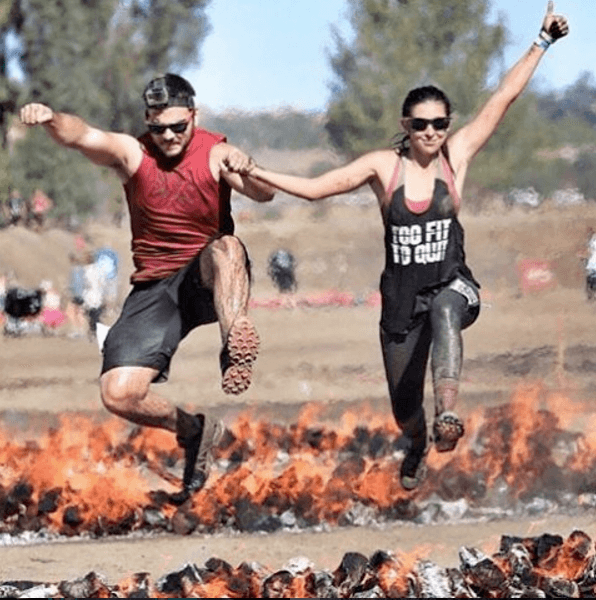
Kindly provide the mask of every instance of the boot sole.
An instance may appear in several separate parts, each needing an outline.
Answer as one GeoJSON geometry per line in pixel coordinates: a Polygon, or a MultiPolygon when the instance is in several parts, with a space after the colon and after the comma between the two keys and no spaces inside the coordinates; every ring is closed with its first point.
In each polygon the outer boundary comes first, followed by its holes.
{"type": "Polygon", "coordinates": [[[463,436],[465,431],[463,421],[454,412],[443,412],[435,418],[433,425],[433,440],[435,448],[438,452],[448,452],[454,450],[459,440],[463,436]]]}
{"type": "Polygon", "coordinates": [[[252,369],[260,348],[260,338],[252,322],[246,317],[241,317],[235,321],[229,333],[226,348],[230,362],[222,373],[222,388],[225,393],[237,395],[245,391],[250,386],[252,379],[252,369]]]}

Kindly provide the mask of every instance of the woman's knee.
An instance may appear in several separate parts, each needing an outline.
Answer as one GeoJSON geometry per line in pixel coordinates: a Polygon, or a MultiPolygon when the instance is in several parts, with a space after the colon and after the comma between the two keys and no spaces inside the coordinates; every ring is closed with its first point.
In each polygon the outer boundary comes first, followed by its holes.
{"type": "Polygon", "coordinates": [[[438,295],[432,305],[430,313],[431,320],[434,330],[438,327],[445,327],[454,330],[460,330],[467,307],[466,300],[458,294],[450,290],[446,290],[438,295]]]}

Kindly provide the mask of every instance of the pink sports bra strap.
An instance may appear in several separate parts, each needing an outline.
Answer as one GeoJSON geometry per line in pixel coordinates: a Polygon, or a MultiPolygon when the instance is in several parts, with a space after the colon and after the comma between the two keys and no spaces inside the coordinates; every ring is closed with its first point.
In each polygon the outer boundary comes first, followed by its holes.
{"type": "Polygon", "coordinates": [[[458,209],[461,205],[461,199],[456,189],[454,175],[450,165],[446,157],[443,152],[440,152],[440,158],[442,163],[443,173],[449,192],[453,199],[456,208],[458,209]]]}
{"type": "Polygon", "coordinates": [[[397,184],[400,172],[401,161],[401,157],[398,155],[396,164],[389,184],[386,190],[385,189],[386,198],[390,200],[391,195],[394,191],[397,184]]]}

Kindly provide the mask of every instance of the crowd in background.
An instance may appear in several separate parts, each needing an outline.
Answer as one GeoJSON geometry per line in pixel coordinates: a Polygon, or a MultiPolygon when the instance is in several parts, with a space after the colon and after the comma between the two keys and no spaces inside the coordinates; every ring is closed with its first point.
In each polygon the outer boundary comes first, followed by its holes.
{"type": "Polygon", "coordinates": [[[6,200],[0,207],[0,224],[3,226],[16,226],[21,224],[40,231],[45,225],[48,212],[53,208],[54,204],[52,200],[42,191],[38,189],[27,199],[23,197],[18,189],[13,189],[6,200]]]}
{"type": "Polygon", "coordinates": [[[0,321],[4,335],[19,337],[25,335],[62,335],[74,338],[87,338],[93,341],[96,337],[97,325],[102,317],[108,318],[115,309],[118,296],[118,255],[113,249],[105,247],[91,249],[79,238],[76,248],[69,254],[70,266],[67,289],[57,290],[52,281],[44,278],[36,288],[27,288],[20,285],[15,273],[0,274],[0,321]]]}

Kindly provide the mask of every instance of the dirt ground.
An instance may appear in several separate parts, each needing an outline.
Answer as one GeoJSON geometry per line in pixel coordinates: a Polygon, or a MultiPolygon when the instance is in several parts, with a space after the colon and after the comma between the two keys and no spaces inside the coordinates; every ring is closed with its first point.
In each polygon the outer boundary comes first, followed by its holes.
{"type": "MultiPolygon", "coordinates": [[[[366,402],[380,412],[389,410],[378,340],[379,309],[364,302],[376,291],[383,260],[381,223],[376,205],[355,197],[352,203],[325,202],[315,205],[283,201],[265,206],[237,205],[237,232],[250,249],[254,270],[254,301],[280,298],[266,273],[268,255],[279,247],[291,250],[297,259],[298,297],[305,298],[329,289],[349,292],[358,302],[353,306],[336,307],[252,308],[252,315],[262,337],[262,348],[251,389],[236,400],[225,396],[220,389],[218,366],[219,336],[215,325],[194,332],[183,342],[172,365],[170,381],[159,390],[181,405],[205,406],[230,422],[249,406],[273,419],[291,419],[305,402],[318,402],[331,413],[366,402]]],[[[591,400],[596,393],[595,305],[585,299],[581,255],[587,240],[587,228],[596,224],[595,206],[511,210],[497,205],[491,213],[463,215],[469,263],[483,286],[483,309],[478,322],[465,333],[465,358],[460,411],[464,414],[476,405],[506,402],[518,383],[539,380],[549,389],[564,391],[570,400],[591,400]],[[521,259],[549,260],[556,284],[539,292],[522,294],[517,267],[521,259]]],[[[306,556],[319,568],[336,568],[345,552],[358,551],[368,555],[379,549],[420,553],[446,566],[458,565],[457,550],[464,544],[495,552],[501,535],[568,534],[577,527],[596,538],[595,521],[555,517],[516,522],[427,526],[399,523],[378,529],[344,528],[330,532],[200,536],[116,540],[82,541],[3,547],[0,580],[23,579],[50,581],[73,578],[95,570],[114,582],[133,572],[146,571],[157,577],[190,561],[200,564],[214,555],[238,566],[242,561],[255,561],[272,568],[281,568],[291,557],[306,556]]],[[[84,338],[54,337],[0,338],[0,411],[13,425],[25,414],[43,424],[62,411],[102,411],[97,390],[98,346],[84,338]]],[[[23,285],[34,285],[48,278],[64,291],[68,275],[68,253],[74,246],[73,234],[51,229],[39,234],[15,227],[0,232],[0,270],[12,271],[23,285]]],[[[128,230],[94,223],[86,230],[93,245],[110,245],[120,253],[123,295],[130,270],[128,230]]]]}

